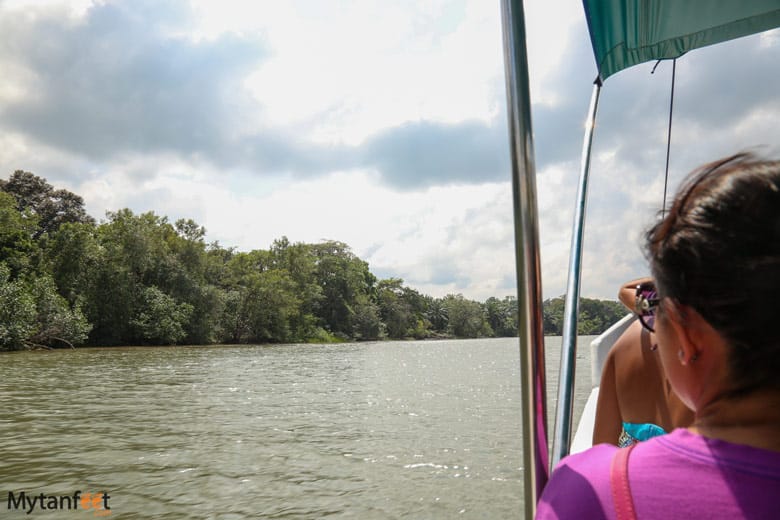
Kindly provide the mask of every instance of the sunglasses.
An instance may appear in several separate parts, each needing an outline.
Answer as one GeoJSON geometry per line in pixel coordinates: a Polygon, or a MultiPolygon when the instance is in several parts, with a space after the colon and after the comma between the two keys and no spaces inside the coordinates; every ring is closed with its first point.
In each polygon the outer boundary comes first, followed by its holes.
{"type": "Polygon", "coordinates": [[[635,309],[642,326],[651,332],[655,333],[654,326],[656,310],[660,302],[655,286],[653,282],[645,282],[636,286],[636,290],[635,309]]]}

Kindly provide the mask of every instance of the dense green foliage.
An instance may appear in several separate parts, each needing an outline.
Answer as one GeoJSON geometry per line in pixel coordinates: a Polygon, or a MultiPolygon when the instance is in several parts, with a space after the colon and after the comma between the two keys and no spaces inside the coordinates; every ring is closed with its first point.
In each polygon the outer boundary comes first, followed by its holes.
{"type": "MultiPolygon", "coordinates": [[[[615,301],[581,298],[579,304],[578,335],[596,335],[600,334],[629,312],[621,303],[615,301]]],[[[544,334],[549,335],[561,335],[563,327],[564,307],[565,298],[563,296],[544,301],[543,308],[544,334]]]]}
{"type": "MultiPolygon", "coordinates": [[[[171,221],[152,212],[137,215],[128,209],[108,213],[104,222],[96,223],[84,210],[82,198],[65,190],[55,190],[47,181],[28,172],[16,171],[7,182],[0,180],[0,349],[94,345],[145,345],[289,342],[322,342],[406,338],[515,336],[517,332],[517,301],[514,297],[490,298],[483,304],[454,294],[439,299],[421,294],[396,278],[378,280],[346,244],[334,240],[315,244],[291,243],[284,237],[273,242],[269,249],[241,252],[205,241],[205,229],[191,220],[171,221]]],[[[581,334],[599,333],[621,315],[618,303],[582,300],[581,334]]],[[[545,301],[545,333],[560,333],[562,299],[545,301]]]]}

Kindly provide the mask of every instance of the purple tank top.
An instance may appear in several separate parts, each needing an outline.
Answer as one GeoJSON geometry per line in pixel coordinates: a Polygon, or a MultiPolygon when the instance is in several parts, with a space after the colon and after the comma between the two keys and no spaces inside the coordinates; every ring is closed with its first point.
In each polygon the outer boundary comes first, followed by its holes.
{"type": "MultiPolygon", "coordinates": [[[[681,428],[673,432],[638,444],[631,453],[628,475],[636,514],[639,519],[673,519],[690,520],[698,518],[719,519],[747,518],[752,519],[780,519],[780,453],[703,437],[681,428]]],[[[610,484],[610,467],[616,447],[604,443],[582,453],[564,458],[554,472],[540,499],[536,519],[572,518],[615,519],[615,513],[610,484]]]]}

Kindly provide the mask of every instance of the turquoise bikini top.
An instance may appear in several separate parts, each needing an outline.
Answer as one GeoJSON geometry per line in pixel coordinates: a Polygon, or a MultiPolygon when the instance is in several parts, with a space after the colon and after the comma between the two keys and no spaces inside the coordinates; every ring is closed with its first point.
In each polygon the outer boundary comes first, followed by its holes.
{"type": "Polygon", "coordinates": [[[618,442],[619,447],[625,447],[641,441],[644,441],[656,436],[663,435],[666,433],[664,429],[652,423],[631,423],[623,422],[622,425],[623,428],[620,435],[618,442]]]}

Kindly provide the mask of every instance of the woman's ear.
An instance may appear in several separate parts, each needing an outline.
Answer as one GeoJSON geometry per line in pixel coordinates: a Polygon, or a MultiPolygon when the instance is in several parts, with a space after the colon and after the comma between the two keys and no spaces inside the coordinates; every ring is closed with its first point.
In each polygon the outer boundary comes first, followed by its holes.
{"type": "Polygon", "coordinates": [[[692,308],[678,303],[670,299],[666,299],[663,303],[663,310],[675,335],[679,349],[677,355],[681,364],[685,366],[699,358],[703,347],[706,343],[705,336],[707,327],[703,327],[706,323],[698,312],[692,308]]]}
{"type": "Polygon", "coordinates": [[[672,334],[669,345],[672,350],[666,350],[663,359],[665,373],[670,380],[676,393],[691,410],[699,410],[703,404],[729,387],[729,378],[727,358],[729,350],[725,339],[693,308],[665,298],[662,304],[663,316],[658,317],[664,320],[665,334],[672,334]]]}

